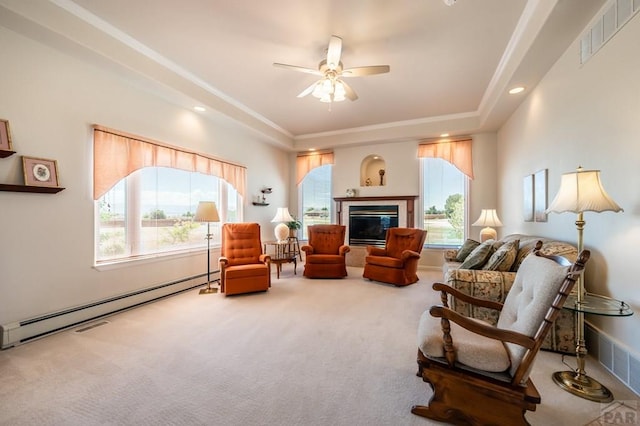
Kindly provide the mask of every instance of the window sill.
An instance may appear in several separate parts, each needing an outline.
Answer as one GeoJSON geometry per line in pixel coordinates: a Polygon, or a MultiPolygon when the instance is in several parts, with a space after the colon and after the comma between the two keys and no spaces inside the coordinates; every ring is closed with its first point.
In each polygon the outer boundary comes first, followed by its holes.
{"type": "MultiPolygon", "coordinates": [[[[149,255],[133,257],[102,262],[93,264],[93,268],[99,271],[106,271],[160,262],[188,257],[204,252],[208,249],[205,247],[201,247],[177,252],[157,253],[149,255]]],[[[220,245],[212,245],[211,248],[212,251],[220,249],[220,245]]]]}

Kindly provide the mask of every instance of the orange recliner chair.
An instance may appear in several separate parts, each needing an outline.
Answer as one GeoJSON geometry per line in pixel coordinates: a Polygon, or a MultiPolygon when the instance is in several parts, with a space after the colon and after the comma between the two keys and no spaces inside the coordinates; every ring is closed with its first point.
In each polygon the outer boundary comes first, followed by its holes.
{"type": "Polygon", "coordinates": [[[363,277],[372,280],[393,284],[397,286],[405,286],[418,281],[417,268],[419,258],[427,234],[425,230],[410,228],[388,228],[386,235],[385,249],[367,245],[367,253],[364,270],[363,277]]]}
{"type": "Polygon", "coordinates": [[[260,227],[258,223],[225,223],[222,228],[222,240],[221,255],[219,259],[221,292],[229,295],[262,291],[267,291],[271,285],[271,274],[270,257],[262,253],[262,246],[260,236],[260,227]]]}
{"type": "Polygon", "coordinates": [[[342,225],[313,225],[308,227],[308,244],[300,248],[306,253],[305,259],[304,276],[310,278],[342,278],[347,276],[346,263],[346,253],[350,251],[350,247],[344,244],[346,230],[346,226],[342,225]]]}

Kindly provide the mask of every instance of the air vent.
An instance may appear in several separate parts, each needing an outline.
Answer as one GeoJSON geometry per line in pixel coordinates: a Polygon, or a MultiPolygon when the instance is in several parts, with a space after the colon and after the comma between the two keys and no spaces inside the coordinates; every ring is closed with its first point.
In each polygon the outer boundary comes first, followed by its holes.
{"type": "Polygon", "coordinates": [[[618,31],[640,10],[640,0],[610,0],[602,10],[603,11],[584,34],[581,40],[580,47],[580,53],[581,63],[584,64],[590,58],[618,31]]]}

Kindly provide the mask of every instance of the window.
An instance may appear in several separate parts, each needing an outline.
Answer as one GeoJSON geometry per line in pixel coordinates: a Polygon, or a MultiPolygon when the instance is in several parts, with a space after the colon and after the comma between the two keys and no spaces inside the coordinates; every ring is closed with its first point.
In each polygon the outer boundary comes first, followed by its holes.
{"type": "Polygon", "coordinates": [[[308,172],[300,184],[299,188],[302,223],[303,239],[308,239],[307,227],[311,225],[320,224],[331,224],[331,207],[332,203],[331,190],[332,183],[331,178],[332,165],[324,165],[315,168],[308,172]]]}
{"type": "Polygon", "coordinates": [[[423,222],[424,229],[428,231],[425,246],[438,247],[459,246],[465,241],[467,210],[468,177],[450,163],[440,158],[421,158],[422,188],[422,201],[424,216],[423,222]]]}
{"type": "MultiPolygon", "coordinates": [[[[134,172],[120,181],[97,200],[96,263],[157,254],[188,250],[206,246],[207,223],[192,222],[199,201],[208,200],[216,202],[222,222],[241,221],[242,214],[238,207],[242,205],[238,193],[230,184],[215,176],[166,167],[145,167],[134,172]]],[[[212,244],[220,243],[220,223],[210,223],[213,236],[212,244]]]]}

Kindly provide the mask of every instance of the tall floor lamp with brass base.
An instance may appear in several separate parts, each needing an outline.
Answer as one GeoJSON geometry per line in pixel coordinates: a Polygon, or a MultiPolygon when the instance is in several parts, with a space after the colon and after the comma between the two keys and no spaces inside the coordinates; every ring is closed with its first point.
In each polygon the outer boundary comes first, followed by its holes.
{"type": "MultiPolygon", "coordinates": [[[[576,227],[578,231],[577,249],[579,254],[583,249],[583,231],[586,223],[583,216],[583,212],[590,211],[599,213],[606,211],[621,212],[622,208],[611,199],[604,189],[600,181],[600,170],[585,170],[579,166],[576,172],[562,174],[560,188],[556,196],[546,211],[555,213],[572,212],[577,214],[576,227]]],[[[584,278],[581,274],[577,283],[577,300],[575,310],[577,321],[577,344],[576,348],[577,366],[576,371],[561,371],[553,374],[553,380],[557,385],[573,394],[592,401],[607,402],[612,400],[612,394],[607,388],[586,374],[585,367],[585,360],[587,353],[584,334],[584,311],[585,295],[584,278]]]]}
{"type": "Polygon", "coordinates": [[[215,203],[211,201],[201,201],[198,205],[194,219],[197,222],[207,222],[207,232],[206,236],[207,242],[207,287],[200,290],[199,294],[208,294],[217,293],[218,289],[211,286],[211,280],[210,276],[211,272],[210,265],[210,242],[213,235],[210,229],[210,222],[220,222],[219,215],[215,203]]]}

